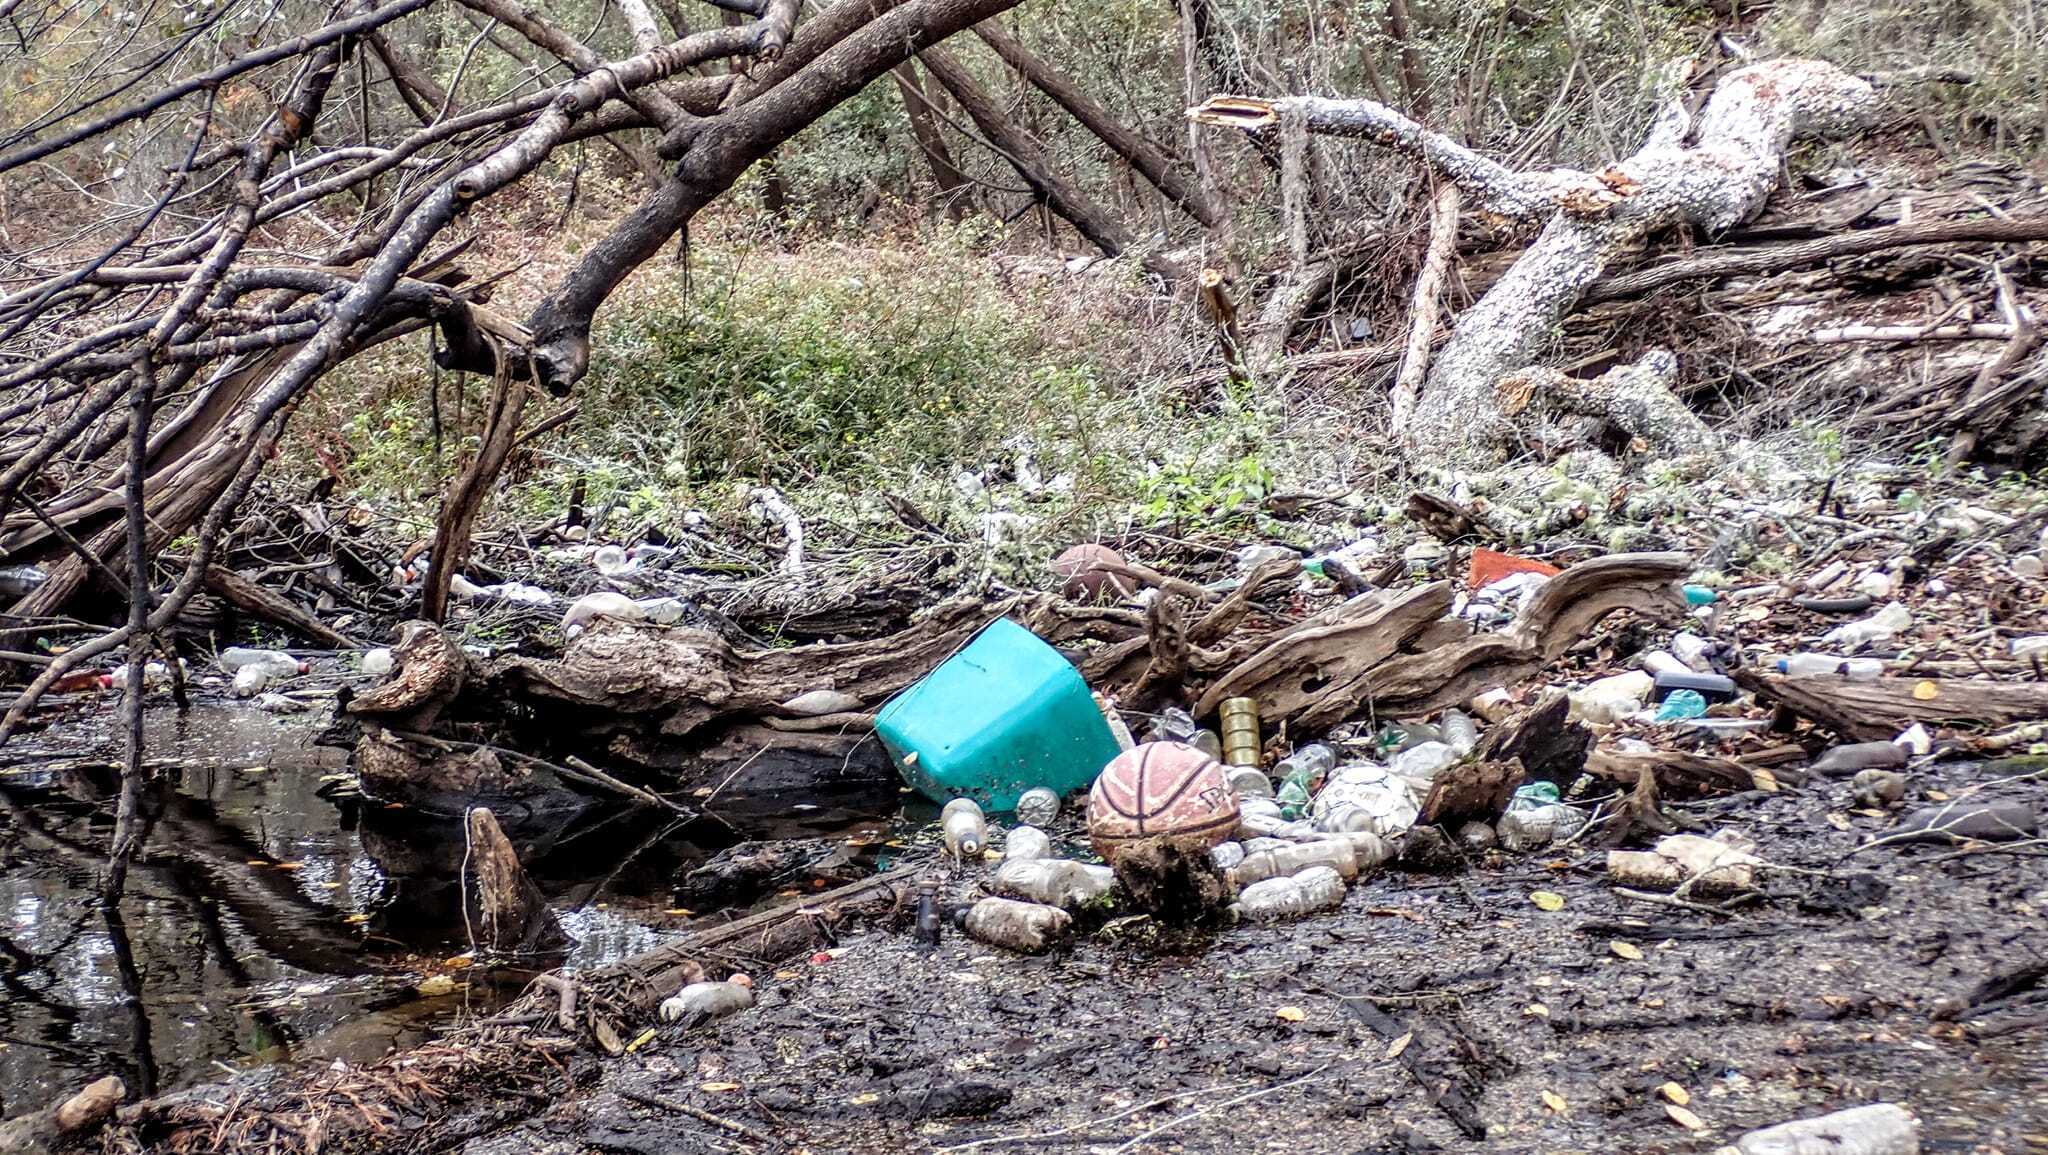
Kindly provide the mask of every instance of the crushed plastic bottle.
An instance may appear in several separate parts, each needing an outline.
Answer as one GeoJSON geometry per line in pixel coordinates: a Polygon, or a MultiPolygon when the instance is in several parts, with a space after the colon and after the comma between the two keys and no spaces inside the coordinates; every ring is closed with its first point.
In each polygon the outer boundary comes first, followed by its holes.
{"type": "Polygon", "coordinates": [[[1240,837],[1249,838],[1269,835],[1286,822],[1278,803],[1275,799],[1255,797],[1239,797],[1239,823],[1237,832],[1240,837]]]}
{"type": "Polygon", "coordinates": [[[636,603],[641,609],[648,621],[661,625],[672,625],[682,620],[689,608],[689,603],[680,598],[670,597],[641,599],[636,603]]]}
{"type": "Polygon", "coordinates": [[[1429,781],[1445,768],[1456,763],[1460,756],[1447,742],[1426,742],[1401,752],[1392,759],[1389,768],[1393,774],[1407,778],[1429,781]]]}
{"type": "Polygon", "coordinates": [[[637,566],[622,547],[615,545],[605,545],[593,552],[591,559],[592,564],[599,574],[606,576],[618,576],[634,570],[637,566]]]}
{"type": "Polygon", "coordinates": [[[41,567],[33,565],[0,566],[0,596],[15,597],[26,596],[47,582],[49,574],[41,567]]]}
{"type": "Polygon", "coordinates": [[[1065,935],[1072,925],[1072,916],[1057,907],[996,897],[975,902],[966,915],[964,929],[968,935],[982,942],[1026,953],[1039,953],[1065,935]]]}
{"type": "Polygon", "coordinates": [[[1067,859],[1047,858],[1003,862],[990,879],[990,889],[997,894],[1070,909],[1096,900],[1108,894],[1115,886],[1114,874],[1110,867],[1090,865],[1067,859]]]}
{"type": "Polygon", "coordinates": [[[1691,670],[1702,673],[1713,672],[1710,657],[1714,644],[1694,633],[1682,631],[1674,635],[1670,644],[1670,652],[1691,670]]]}
{"type": "Polygon", "coordinates": [[[1095,692],[1092,697],[1120,750],[1126,751],[1134,748],[1136,743],[1133,734],[1121,714],[1105,696],[1095,692]]]}
{"type": "Polygon", "coordinates": [[[1326,838],[1313,842],[1293,844],[1282,848],[1251,853],[1231,872],[1232,879],[1241,886],[1271,878],[1294,875],[1312,866],[1328,867],[1347,878],[1357,877],[1358,867],[1356,852],[1351,842],[1344,839],[1326,838]]]}
{"type": "Polygon", "coordinates": [[[1057,792],[1045,787],[1034,787],[1020,795],[1014,809],[1018,819],[1028,825],[1044,827],[1056,819],[1060,810],[1061,800],[1057,792]]]}
{"type": "Polygon", "coordinates": [[[1049,834],[1033,825],[1021,825],[1010,830],[1006,836],[1004,851],[1005,862],[1026,861],[1049,858],[1052,854],[1052,845],[1049,834]]]}
{"type": "Polygon", "coordinates": [[[565,611],[559,627],[567,634],[572,630],[586,627],[600,616],[631,622],[643,621],[647,613],[641,605],[625,595],[610,591],[599,591],[580,598],[565,611]]]}
{"type": "Polygon", "coordinates": [[[1800,653],[1777,659],[1775,663],[1777,671],[1790,677],[1844,677],[1853,681],[1876,681],[1883,675],[1884,665],[1881,660],[1872,658],[1840,658],[1830,655],[1810,653],[1800,653]]]}
{"type": "Polygon", "coordinates": [[[1523,852],[1538,849],[1577,833],[1587,822],[1586,816],[1575,808],[1561,802],[1557,787],[1551,782],[1536,782],[1520,787],[1496,826],[1499,844],[1509,850],[1523,852]]]}
{"type": "Polygon", "coordinates": [[[1241,919],[1260,921],[1288,918],[1337,908],[1342,904],[1346,891],[1345,881],[1337,869],[1317,865],[1292,876],[1266,879],[1246,886],[1230,909],[1233,915],[1241,919]]]}
{"type": "Polygon", "coordinates": [[[1298,749],[1275,765],[1274,775],[1281,783],[1275,794],[1283,816],[1290,819],[1298,817],[1307,807],[1336,761],[1335,751],[1327,745],[1313,744],[1298,749]]]}
{"type": "Polygon", "coordinates": [[[722,1017],[747,1009],[753,1005],[754,995],[751,984],[737,981],[693,983],[683,987],[679,993],[662,1002],[658,1011],[665,1022],[675,1022],[691,1018],[705,1019],[722,1017]]]}
{"type": "Polygon", "coordinates": [[[1469,755],[1478,744],[1478,733],[1476,725],[1468,715],[1456,709],[1447,709],[1443,714],[1440,725],[1444,741],[1459,758],[1469,755]]]}
{"type": "Polygon", "coordinates": [[[1392,776],[1386,769],[1370,763],[1354,763],[1333,771],[1328,782],[1317,796],[1310,812],[1317,829],[1327,832],[1367,831],[1386,836],[1398,834],[1412,827],[1420,813],[1417,800],[1407,783],[1392,776]]]}
{"type": "Polygon", "coordinates": [[[1707,710],[1707,701],[1697,690],[1681,689],[1673,692],[1665,698],[1655,717],[1657,723],[1666,723],[1696,718],[1704,716],[1707,710]]]}
{"type": "Polygon", "coordinates": [[[366,675],[380,677],[391,672],[396,662],[392,649],[380,647],[366,651],[362,655],[360,661],[361,672],[366,675]]]}
{"type": "Polygon", "coordinates": [[[1575,719],[1597,724],[1613,723],[1641,711],[1645,700],[1654,687],[1654,676],[1642,671],[1629,672],[1597,680],[1570,695],[1570,715],[1575,719]]]}
{"type": "Polygon", "coordinates": [[[1833,629],[1822,637],[1823,643],[1842,647],[1852,652],[1873,643],[1890,639],[1910,627],[1912,623],[1911,611],[1902,603],[1893,600],[1871,616],[1833,629]]]}
{"type": "Polygon", "coordinates": [[[1241,799],[1252,798],[1274,798],[1275,789],[1271,779],[1256,766],[1235,766],[1228,772],[1226,780],[1241,799]]]}
{"type": "Polygon", "coordinates": [[[978,803],[968,798],[955,798],[946,803],[940,817],[942,835],[946,848],[957,859],[981,855],[987,845],[987,829],[984,815],[978,803]]]}
{"type": "Polygon", "coordinates": [[[302,669],[299,660],[282,651],[233,646],[221,650],[216,657],[216,663],[221,670],[232,675],[246,668],[260,667],[272,670],[279,677],[296,676],[302,669]]]}

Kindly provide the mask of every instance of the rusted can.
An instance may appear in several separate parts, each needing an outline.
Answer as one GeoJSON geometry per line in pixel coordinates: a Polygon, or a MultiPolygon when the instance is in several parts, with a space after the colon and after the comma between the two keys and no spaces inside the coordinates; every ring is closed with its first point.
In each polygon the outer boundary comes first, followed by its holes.
{"type": "Polygon", "coordinates": [[[1234,697],[1223,700],[1219,710],[1223,755],[1223,760],[1227,765],[1257,767],[1261,762],[1258,712],[1256,701],[1248,697],[1234,697]]]}

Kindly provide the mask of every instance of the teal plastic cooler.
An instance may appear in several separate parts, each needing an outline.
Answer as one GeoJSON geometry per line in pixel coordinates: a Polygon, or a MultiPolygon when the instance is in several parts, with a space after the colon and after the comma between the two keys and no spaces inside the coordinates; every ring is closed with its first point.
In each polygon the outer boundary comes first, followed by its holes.
{"type": "Polygon", "coordinates": [[[907,783],[935,802],[968,795],[992,812],[1011,810],[1022,792],[1043,785],[1063,795],[1088,786],[1120,749],[1078,671],[1056,650],[1019,624],[1003,619],[990,624],[968,644],[925,677],[886,703],[876,718],[876,729],[907,783]]]}

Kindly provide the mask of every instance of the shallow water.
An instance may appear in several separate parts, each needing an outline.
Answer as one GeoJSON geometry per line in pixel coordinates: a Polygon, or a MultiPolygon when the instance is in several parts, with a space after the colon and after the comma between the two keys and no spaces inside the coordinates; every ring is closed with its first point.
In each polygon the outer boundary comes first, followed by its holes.
{"type": "MultiPolygon", "coordinates": [[[[372,1059],[455,1014],[488,1007],[500,992],[466,983],[453,995],[423,1000],[411,987],[421,974],[446,972],[467,947],[459,914],[460,827],[367,802],[349,792],[344,752],[311,745],[318,715],[282,718],[232,704],[199,704],[186,715],[153,710],[147,720],[151,758],[166,761],[162,816],[115,915],[102,909],[94,893],[111,824],[115,771],[84,752],[103,746],[113,716],[105,709],[25,738],[0,756],[0,1112],[32,1110],[105,1073],[119,1074],[142,1094],[213,1076],[220,1067],[291,1058],[372,1059]]],[[[576,942],[565,965],[597,966],[657,945],[690,925],[671,909],[670,888],[681,872],[733,839],[873,832],[874,815],[734,798],[727,810],[738,831],[672,824],[649,813],[597,805],[573,814],[500,816],[527,866],[576,942]]]]}

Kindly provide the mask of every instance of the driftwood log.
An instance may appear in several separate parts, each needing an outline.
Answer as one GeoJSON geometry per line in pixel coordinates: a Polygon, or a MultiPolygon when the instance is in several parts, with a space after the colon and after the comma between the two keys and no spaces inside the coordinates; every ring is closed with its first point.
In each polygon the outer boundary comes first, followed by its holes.
{"type": "Polygon", "coordinates": [[[97,1080],[55,1106],[0,1123],[0,1150],[17,1155],[41,1155],[75,1144],[107,1120],[126,1097],[128,1088],[119,1077],[108,1076],[97,1080]]]}
{"type": "Polygon", "coordinates": [[[1358,715],[1368,706],[1383,717],[1419,717],[1468,700],[1483,689],[1522,682],[1590,632],[1603,618],[1624,609],[1653,614],[1682,612],[1684,603],[1677,583],[1691,570],[1691,560],[1681,553],[1615,555],[1572,566],[1543,586],[1508,630],[1478,635],[1453,622],[1458,640],[1445,640],[1439,624],[1455,599],[1450,582],[1434,582],[1377,605],[1361,601],[1358,615],[1332,623],[1311,624],[1283,633],[1211,684],[1198,701],[1196,714],[1203,717],[1228,696],[1252,696],[1271,725],[1284,720],[1299,728],[1320,729],[1358,715]]]}
{"type": "Polygon", "coordinates": [[[490,809],[474,808],[466,817],[467,849],[464,866],[465,884],[464,918],[469,939],[477,950],[495,955],[544,954],[566,948],[571,941],[548,906],[544,895],[524,870],[513,847],[490,809]]]}
{"type": "Polygon", "coordinates": [[[1916,723],[1943,728],[1985,728],[2048,719],[2048,683],[1953,679],[1889,678],[1865,683],[1841,678],[1799,678],[1747,670],[1736,680],[1763,700],[1774,701],[1854,742],[1887,739],[1916,723]]]}

